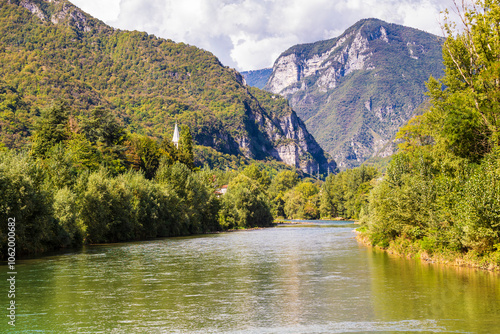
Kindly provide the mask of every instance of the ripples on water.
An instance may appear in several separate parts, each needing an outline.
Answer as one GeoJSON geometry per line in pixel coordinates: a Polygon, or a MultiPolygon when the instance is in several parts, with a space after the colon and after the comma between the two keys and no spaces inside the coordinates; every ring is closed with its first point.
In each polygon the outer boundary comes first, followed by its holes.
{"type": "MultiPolygon", "coordinates": [[[[18,304],[17,331],[23,333],[29,330],[51,333],[351,333],[375,332],[380,333],[428,332],[443,333],[500,333],[500,281],[495,274],[426,265],[416,261],[394,258],[358,245],[351,228],[322,228],[329,224],[317,222],[320,226],[279,228],[122,244],[93,246],[76,253],[19,261],[16,303],[18,304]]],[[[5,320],[0,329],[8,328],[5,320]]]]}

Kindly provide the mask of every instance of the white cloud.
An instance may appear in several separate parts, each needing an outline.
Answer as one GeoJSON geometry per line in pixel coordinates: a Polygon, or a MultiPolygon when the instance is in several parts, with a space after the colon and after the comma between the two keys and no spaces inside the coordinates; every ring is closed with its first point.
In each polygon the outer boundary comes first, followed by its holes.
{"type": "Polygon", "coordinates": [[[70,0],[72,3],[80,8],[84,11],[105,22],[116,19],[120,10],[120,0],[70,0]]]}
{"type": "Polygon", "coordinates": [[[452,0],[261,0],[73,0],[75,4],[96,17],[117,28],[133,30],[140,30],[179,42],[184,42],[213,52],[224,64],[242,70],[258,69],[271,66],[279,54],[296,43],[308,43],[337,36],[360,19],[374,17],[393,23],[402,24],[441,35],[439,13],[447,7],[452,7],[452,0]]]}

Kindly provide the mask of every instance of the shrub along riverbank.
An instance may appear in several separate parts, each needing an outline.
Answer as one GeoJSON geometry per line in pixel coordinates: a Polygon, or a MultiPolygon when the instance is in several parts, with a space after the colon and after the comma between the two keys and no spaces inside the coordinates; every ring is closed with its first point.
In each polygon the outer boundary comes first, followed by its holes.
{"type": "MultiPolygon", "coordinates": [[[[153,179],[147,179],[141,171],[130,170],[114,175],[102,166],[93,171],[88,170],[72,175],[72,165],[61,156],[54,155],[49,159],[39,161],[26,152],[1,152],[0,157],[0,211],[5,222],[10,217],[15,218],[17,254],[21,255],[42,253],[51,250],[78,246],[85,244],[139,240],[158,237],[177,236],[259,226],[271,226],[273,221],[270,208],[258,183],[241,173],[229,183],[231,196],[219,198],[216,193],[219,181],[225,177],[220,172],[208,170],[192,171],[186,165],[179,162],[160,164],[153,179]]],[[[2,224],[1,237],[1,251],[4,258],[7,242],[7,224],[2,224]]]]}

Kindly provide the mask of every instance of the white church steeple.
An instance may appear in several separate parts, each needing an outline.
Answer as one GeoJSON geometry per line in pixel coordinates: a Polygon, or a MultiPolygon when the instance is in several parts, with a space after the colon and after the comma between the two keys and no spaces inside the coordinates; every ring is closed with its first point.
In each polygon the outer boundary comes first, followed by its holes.
{"type": "Polygon", "coordinates": [[[177,122],[176,122],[174,130],[174,133],[172,141],[178,150],[179,135],[178,126],[177,127],[177,122]]]}

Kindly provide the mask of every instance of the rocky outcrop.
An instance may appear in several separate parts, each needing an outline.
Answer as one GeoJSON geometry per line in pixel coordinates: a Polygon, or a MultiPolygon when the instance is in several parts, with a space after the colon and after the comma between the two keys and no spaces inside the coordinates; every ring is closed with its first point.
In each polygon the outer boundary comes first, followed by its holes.
{"type": "MultiPolygon", "coordinates": [[[[89,32],[97,26],[104,28],[104,24],[88,15],[66,0],[20,0],[18,5],[27,9],[41,20],[45,22],[49,21],[54,24],[66,24],[81,32],[89,32]]],[[[9,3],[18,3],[14,0],[8,0],[9,3]]]]}
{"type": "MultiPolygon", "coordinates": [[[[46,14],[40,9],[39,5],[35,3],[32,1],[27,0],[23,0],[18,4],[21,6],[27,9],[33,14],[43,21],[47,20],[46,14]]],[[[9,0],[9,3],[13,2],[11,1],[13,0],[9,0]]]]}
{"type": "Polygon", "coordinates": [[[283,116],[277,120],[279,131],[273,131],[274,137],[273,141],[277,143],[276,147],[272,153],[275,157],[290,165],[294,166],[303,171],[310,174],[325,174],[329,172],[335,172],[337,168],[335,161],[326,157],[323,150],[312,136],[307,130],[305,124],[297,116],[295,112],[291,111],[288,115],[283,116]]]}
{"type": "Polygon", "coordinates": [[[302,62],[298,60],[297,55],[291,54],[278,58],[278,59],[273,67],[273,73],[270,79],[265,88],[269,91],[275,93],[280,93],[286,88],[300,81],[301,75],[301,71],[300,67],[302,62]]]}
{"type": "Polygon", "coordinates": [[[264,89],[287,98],[291,106],[305,122],[308,128],[325,150],[333,156],[341,168],[354,167],[373,156],[385,156],[392,153],[391,141],[398,129],[412,117],[420,104],[425,100],[425,83],[431,75],[439,78],[442,74],[442,62],[441,47],[443,39],[421,31],[373,19],[361,20],[336,39],[295,46],[284,52],[275,62],[272,73],[264,89]]]}
{"type": "MultiPolygon", "coordinates": [[[[305,124],[289,106],[285,103],[285,108],[278,113],[270,113],[266,110],[266,106],[262,106],[259,101],[255,101],[259,104],[258,108],[249,109],[248,116],[251,124],[256,126],[258,130],[248,131],[251,133],[257,131],[263,134],[264,140],[259,141],[254,138],[239,138],[238,143],[242,152],[249,158],[253,158],[265,155],[269,155],[274,158],[309,174],[326,174],[330,172],[334,173],[338,170],[336,162],[328,156],[314,138],[308,131],[305,124]]],[[[283,100],[278,96],[273,96],[272,100],[283,100]]],[[[261,95],[266,93],[260,92],[261,95]]]]}

